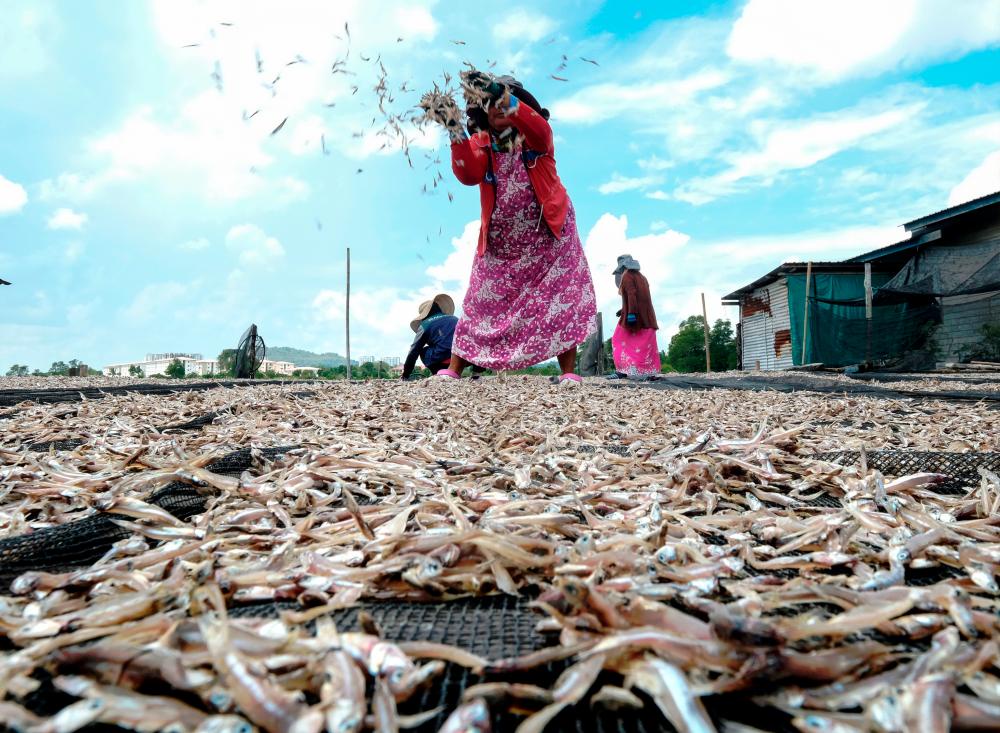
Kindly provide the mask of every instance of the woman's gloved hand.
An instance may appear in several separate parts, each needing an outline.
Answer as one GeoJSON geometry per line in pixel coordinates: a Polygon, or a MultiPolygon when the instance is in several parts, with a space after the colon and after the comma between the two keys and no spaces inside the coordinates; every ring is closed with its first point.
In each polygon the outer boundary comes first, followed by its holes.
{"type": "Polygon", "coordinates": [[[462,73],[462,81],[468,98],[470,92],[482,98],[474,101],[487,102],[495,102],[506,93],[507,89],[505,85],[499,82],[490,75],[480,71],[474,70],[462,73]]]}
{"type": "Polygon", "coordinates": [[[453,97],[449,94],[445,94],[438,91],[433,91],[425,94],[420,101],[420,106],[424,111],[424,115],[426,119],[444,126],[453,140],[464,137],[464,130],[462,124],[463,115],[453,97]]]}
{"type": "Polygon", "coordinates": [[[626,323],[632,325],[638,322],[637,315],[633,313],[629,313],[626,318],[626,323]]]}

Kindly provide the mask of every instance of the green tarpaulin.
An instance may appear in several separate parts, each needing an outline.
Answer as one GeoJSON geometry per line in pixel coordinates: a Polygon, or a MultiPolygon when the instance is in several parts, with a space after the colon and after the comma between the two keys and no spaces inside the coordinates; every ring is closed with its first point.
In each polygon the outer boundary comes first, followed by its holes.
{"type": "MultiPolygon", "coordinates": [[[[822,273],[811,275],[809,315],[804,362],[802,345],[804,328],[806,276],[802,274],[788,274],[787,279],[794,365],[821,362],[829,366],[842,366],[898,357],[921,344],[931,323],[937,321],[937,309],[932,301],[918,300],[874,305],[870,327],[866,318],[864,277],[863,273],[851,274],[822,273]]],[[[892,278],[890,274],[872,273],[872,286],[875,291],[892,278]]]]}

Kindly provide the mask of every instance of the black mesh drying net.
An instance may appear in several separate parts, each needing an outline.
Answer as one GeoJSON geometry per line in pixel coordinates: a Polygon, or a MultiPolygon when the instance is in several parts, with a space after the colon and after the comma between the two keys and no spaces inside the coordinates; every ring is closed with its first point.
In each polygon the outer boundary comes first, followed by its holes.
{"type": "MultiPolygon", "coordinates": [[[[114,523],[108,514],[94,514],[55,527],[45,528],[28,534],[0,540],[0,583],[6,585],[19,575],[28,571],[61,572],[91,565],[102,557],[114,543],[129,536],[130,532],[114,523]]],[[[149,503],[159,506],[180,519],[185,520],[203,511],[209,497],[188,484],[170,483],[145,498],[149,503]]],[[[225,475],[235,476],[252,467],[254,460],[251,449],[243,449],[229,453],[206,467],[210,471],[225,475]]],[[[265,458],[273,458],[288,452],[295,447],[261,448],[260,455],[265,458]]]]}
{"type": "MultiPolygon", "coordinates": [[[[432,641],[456,645],[489,659],[519,656],[558,642],[535,629],[541,616],[529,608],[529,599],[497,595],[444,603],[419,603],[395,601],[363,602],[360,607],[376,619],[388,639],[396,641],[432,641]]],[[[867,464],[890,478],[924,471],[947,474],[952,480],[933,489],[950,493],[964,492],[979,483],[979,469],[1000,470],[1000,453],[963,454],[896,451],[874,451],[866,454],[867,464]]],[[[417,729],[420,733],[436,731],[469,686],[485,681],[507,681],[534,684],[549,688],[570,662],[559,662],[516,675],[480,677],[459,666],[448,664],[442,676],[399,708],[403,715],[441,708],[443,712],[417,729]]],[[[648,698],[644,710],[613,711],[584,703],[565,710],[547,729],[581,733],[673,731],[648,698]]],[[[794,731],[786,714],[754,705],[751,692],[738,696],[713,696],[702,700],[715,720],[723,718],[769,731],[794,731]]],[[[172,485],[160,490],[150,498],[179,517],[188,517],[203,510],[206,498],[191,486],[172,485]]],[[[51,714],[73,700],[46,683],[27,701],[38,714],[51,714]]],[[[277,616],[281,610],[302,610],[293,602],[243,604],[230,609],[231,616],[277,616]]],[[[940,567],[907,571],[907,585],[927,585],[963,574],[954,568],[940,567]]],[[[233,452],[209,467],[216,472],[236,475],[252,466],[254,458],[250,450],[233,452]]],[[[882,636],[874,629],[843,641],[848,642],[869,638],[919,653],[930,643],[882,636]]],[[[494,731],[512,731],[523,718],[508,711],[507,703],[494,705],[494,731]]],[[[332,612],[340,630],[357,629],[359,607],[332,612]]],[[[815,455],[817,459],[847,465],[858,463],[862,455],[849,451],[815,455]]],[[[774,615],[797,615],[811,610],[835,614],[838,609],[799,604],[786,609],[775,609],[774,615]]],[[[840,498],[827,494],[804,503],[820,507],[840,507],[840,498]]],[[[599,678],[596,689],[602,684],[621,684],[621,677],[609,672],[599,678]]],[[[30,569],[38,569],[39,553],[52,554],[52,545],[36,550],[30,569]]],[[[795,570],[774,570],[766,573],[778,577],[795,577],[795,570]]],[[[625,446],[610,445],[591,448],[616,453],[625,446]]],[[[722,535],[704,538],[712,544],[726,544],[722,535]]],[[[106,535],[104,547],[93,551],[98,556],[110,545],[106,535]]],[[[80,561],[77,542],[71,560],[80,561]]],[[[101,517],[92,517],[74,524],[96,521],[101,517]]],[[[746,575],[761,574],[749,567],[746,575]]]]}
{"type": "MultiPolygon", "coordinates": [[[[981,479],[980,468],[993,472],[1000,472],[1000,452],[981,452],[965,453],[886,450],[869,452],[865,454],[868,467],[888,476],[898,477],[921,473],[938,473],[950,477],[947,481],[928,487],[933,491],[949,494],[964,494],[971,488],[978,486],[981,479]]],[[[814,458],[843,465],[858,465],[863,455],[857,451],[843,451],[818,454],[814,458]]]]}

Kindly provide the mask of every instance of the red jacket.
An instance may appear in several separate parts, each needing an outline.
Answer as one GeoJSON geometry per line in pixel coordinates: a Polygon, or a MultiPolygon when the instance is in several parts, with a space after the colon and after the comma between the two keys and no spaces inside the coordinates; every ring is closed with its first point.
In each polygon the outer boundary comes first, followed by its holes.
{"type": "MultiPolygon", "coordinates": [[[[519,102],[509,114],[509,118],[517,130],[524,136],[526,148],[530,155],[537,154],[532,162],[527,163],[528,176],[541,207],[543,218],[556,239],[560,237],[565,223],[569,205],[568,195],[556,172],[551,126],[543,117],[525,103],[519,102]]],[[[488,170],[493,170],[492,147],[489,131],[482,131],[465,140],[452,143],[452,169],[457,179],[464,185],[480,185],[481,224],[477,254],[482,255],[486,249],[490,221],[495,205],[495,184],[485,181],[488,170]]]]}

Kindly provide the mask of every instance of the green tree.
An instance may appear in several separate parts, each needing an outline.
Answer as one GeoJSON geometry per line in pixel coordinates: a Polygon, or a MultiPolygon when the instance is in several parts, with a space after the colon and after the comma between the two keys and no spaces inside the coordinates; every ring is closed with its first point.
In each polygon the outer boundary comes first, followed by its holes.
{"type": "Polygon", "coordinates": [[[144,375],[143,371],[141,367],[137,365],[130,365],[128,369],[128,374],[133,377],[142,378],[144,375]]]}
{"type": "Polygon", "coordinates": [[[718,319],[710,331],[709,340],[709,346],[713,371],[725,371],[735,369],[738,363],[738,357],[736,343],[732,325],[729,320],[718,319]]]}
{"type": "Polygon", "coordinates": [[[236,349],[224,349],[217,358],[219,371],[220,375],[233,376],[235,372],[236,358],[236,349]]]}
{"type": "Polygon", "coordinates": [[[668,362],[679,372],[706,372],[704,341],[703,317],[699,315],[689,317],[681,322],[679,330],[671,339],[667,353],[668,362]]]}
{"type": "Polygon", "coordinates": [[[28,376],[29,372],[29,367],[25,365],[15,364],[7,371],[7,376],[28,376]]]}
{"type": "Polygon", "coordinates": [[[185,374],[185,367],[183,362],[176,358],[175,357],[165,369],[165,373],[168,377],[175,378],[184,378],[185,374]]]}
{"type": "MultiPolygon", "coordinates": [[[[672,337],[666,356],[666,361],[671,369],[681,372],[706,372],[706,365],[704,339],[704,318],[700,315],[694,315],[681,322],[679,332],[672,337]]],[[[720,318],[709,331],[709,346],[713,371],[722,371],[736,368],[737,362],[736,345],[731,322],[720,318]]]]}
{"type": "Polygon", "coordinates": [[[57,361],[52,363],[48,373],[51,375],[59,375],[64,376],[68,374],[69,366],[65,362],[61,361],[57,361]]]}

